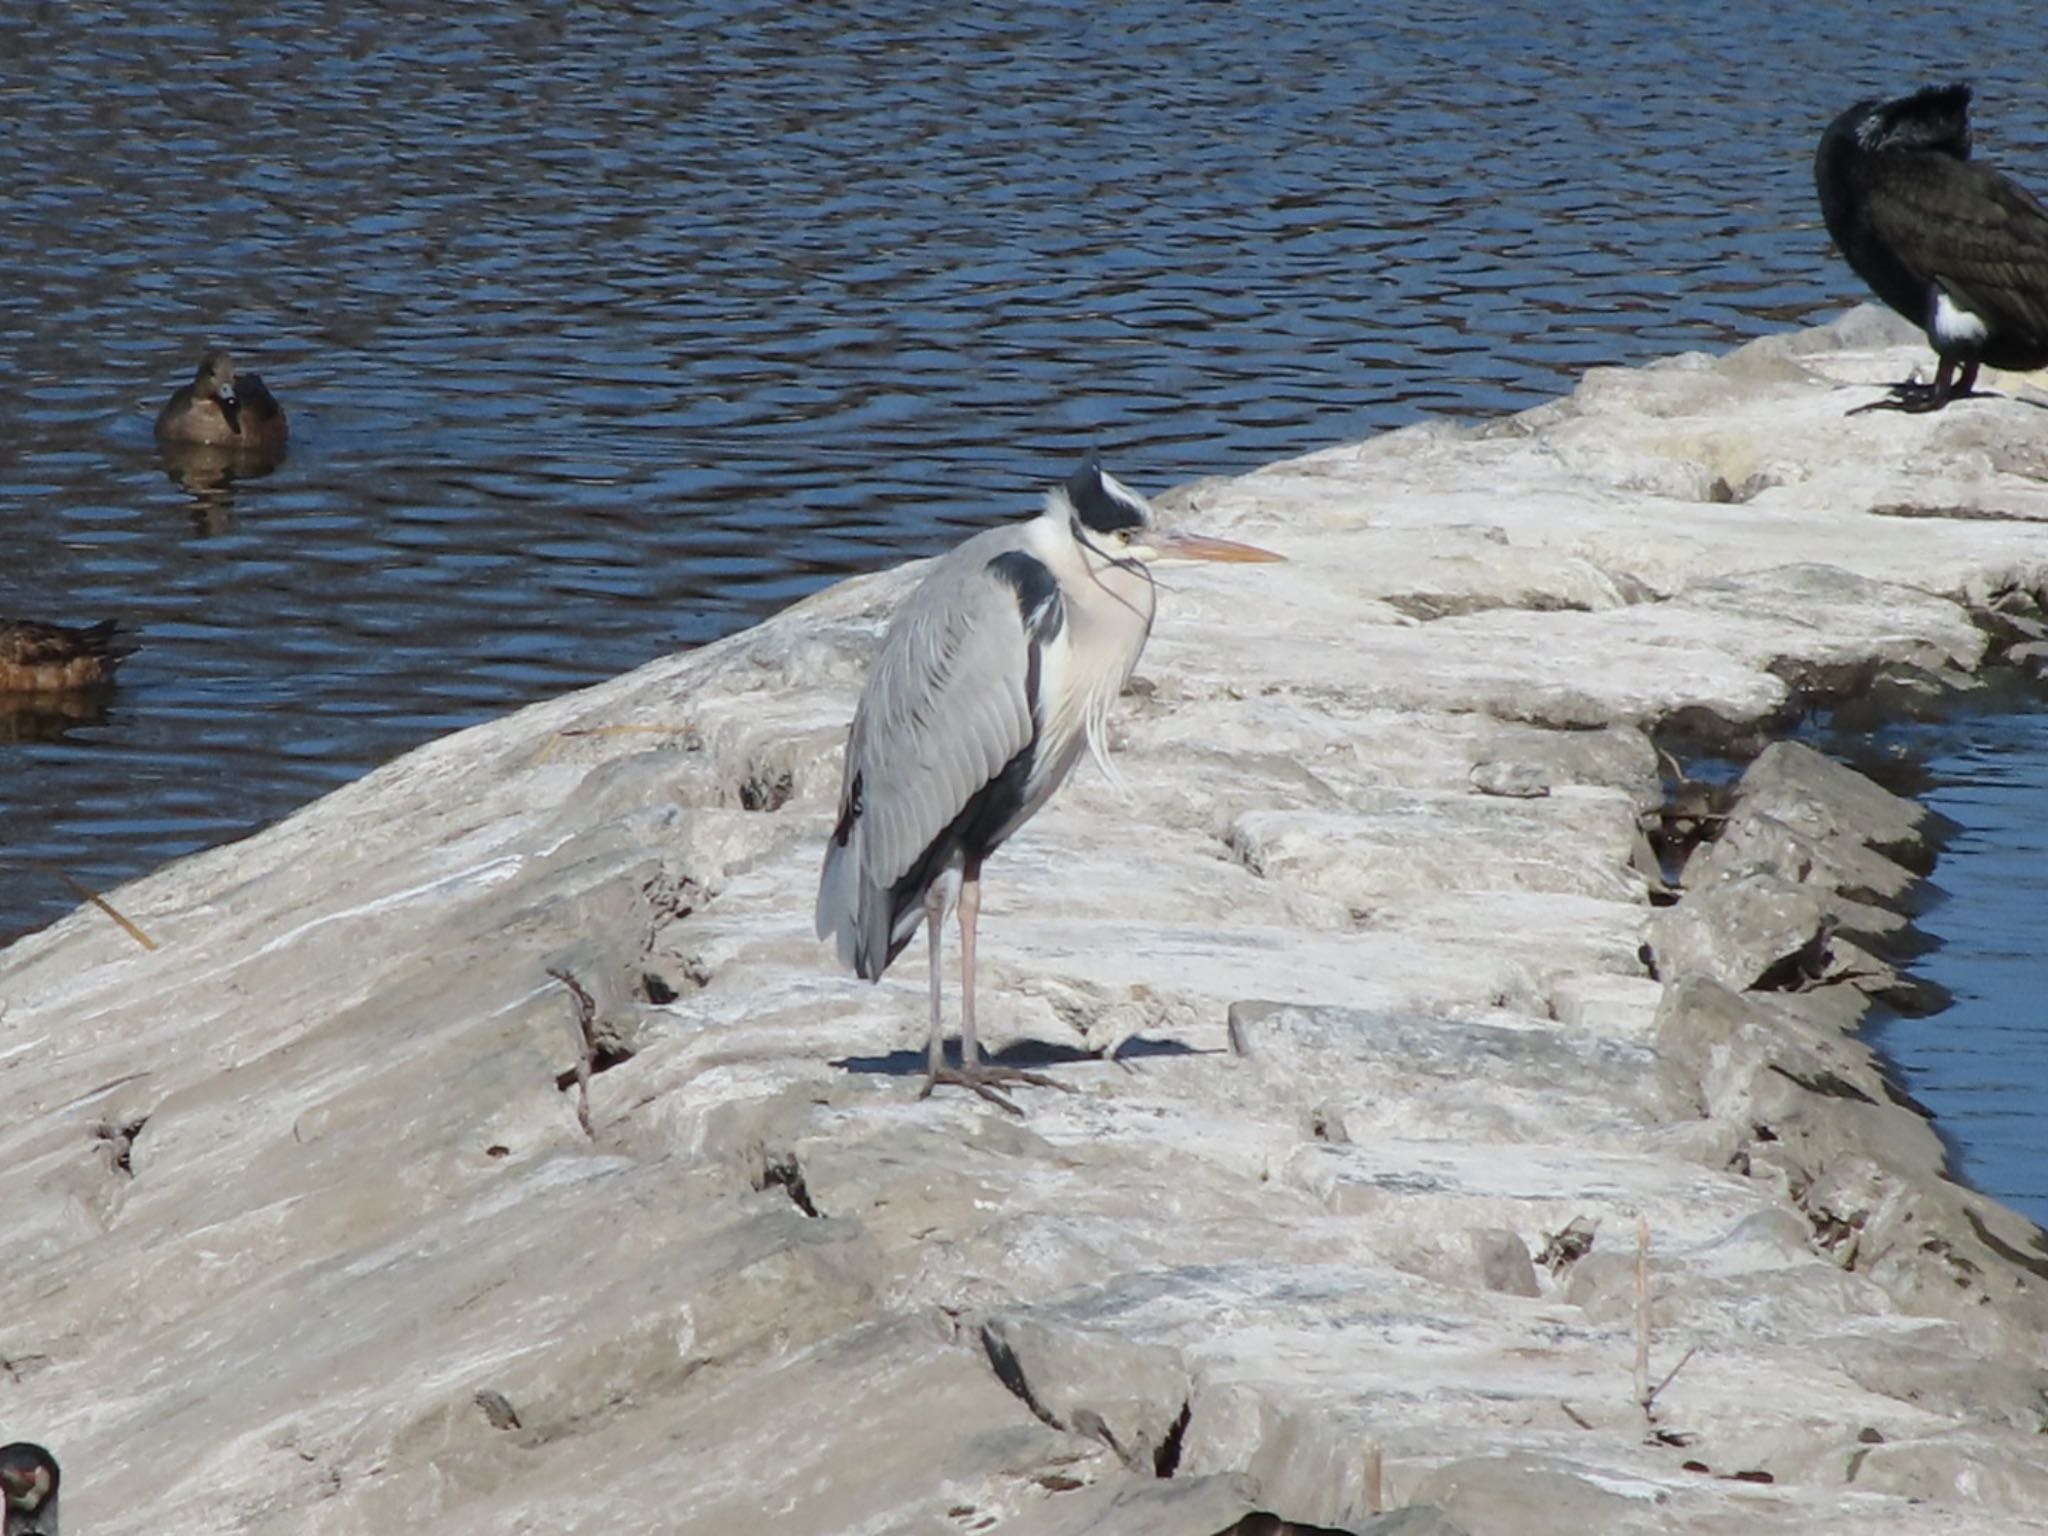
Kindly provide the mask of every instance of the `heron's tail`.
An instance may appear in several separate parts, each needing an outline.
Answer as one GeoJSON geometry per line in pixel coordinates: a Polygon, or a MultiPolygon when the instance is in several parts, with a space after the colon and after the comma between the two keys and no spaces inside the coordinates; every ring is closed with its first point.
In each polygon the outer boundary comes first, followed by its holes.
{"type": "Polygon", "coordinates": [[[841,966],[860,972],[860,921],[859,833],[857,827],[846,844],[828,840],[815,909],[815,933],[820,940],[833,940],[841,966]]]}

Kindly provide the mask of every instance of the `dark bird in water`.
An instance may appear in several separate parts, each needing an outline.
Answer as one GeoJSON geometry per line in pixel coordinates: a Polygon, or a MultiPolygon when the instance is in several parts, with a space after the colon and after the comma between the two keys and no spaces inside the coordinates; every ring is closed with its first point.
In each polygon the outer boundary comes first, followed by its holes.
{"type": "Polygon", "coordinates": [[[228,352],[214,348],[204,355],[190,384],[180,387],[160,411],[155,421],[155,435],[160,442],[251,449],[274,449],[283,446],[288,432],[284,411],[257,374],[238,373],[228,352]]]}
{"type": "Polygon", "coordinates": [[[0,620],[0,693],[51,693],[96,688],[111,682],[117,665],[137,648],[136,641],[119,633],[116,620],[83,627],[73,627],[32,620],[0,620]]]}
{"type": "Polygon", "coordinates": [[[1087,748],[1106,769],[1106,719],[1146,644],[1156,605],[1150,564],[1156,560],[1273,561],[1283,558],[1251,546],[1161,529],[1146,500],[1100,469],[1092,456],[1063,486],[1049,492],[1038,518],[981,531],[940,558],[894,616],[871,667],[849,733],[838,819],[825,853],[815,913],[817,935],[835,942],[841,964],[875,981],[924,925],[930,943],[930,1003],[927,1094],[937,1082],[957,1083],[1014,1112],[995,1082],[1054,1083],[1041,1075],[981,1062],[975,1024],[975,941],[982,863],[1050,799],[1087,748]],[[961,1068],[943,1064],[940,941],[946,918],[957,909],[961,936],[961,1068]]]}
{"type": "Polygon", "coordinates": [[[59,1536],[58,1516],[60,1472],[55,1458],[44,1447],[26,1441],[0,1446],[0,1497],[4,1497],[4,1524],[0,1524],[4,1536],[59,1536]]]}
{"type": "Polygon", "coordinates": [[[1815,158],[1816,183],[1826,227],[1840,252],[1883,302],[1924,329],[1940,361],[1933,385],[1896,385],[1892,399],[1870,406],[1925,412],[1972,393],[1981,365],[2024,371],[2048,365],[2048,210],[2015,181],[1971,158],[1968,84],[1926,88],[1904,98],[1861,101],[1833,120],[1822,136],[1815,158]]]}

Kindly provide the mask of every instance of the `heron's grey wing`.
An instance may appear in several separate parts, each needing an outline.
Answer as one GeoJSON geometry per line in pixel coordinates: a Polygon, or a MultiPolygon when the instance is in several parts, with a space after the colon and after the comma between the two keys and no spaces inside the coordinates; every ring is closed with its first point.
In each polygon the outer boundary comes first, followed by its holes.
{"type": "Polygon", "coordinates": [[[1027,688],[1029,647],[1015,592],[979,563],[934,574],[893,626],[869,680],[854,730],[853,756],[865,774],[868,823],[861,855],[866,879],[885,888],[909,872],[933,841],[1032,738],[1033,726],[1027,688]]]}
{"type": "Polygon", "coordinates": [[[1866,216],[1870,227],[1918,277],[1939,283],[1956,302],[1982,318],[1994,332],[2016,329],[2048,336],[2048,209],[2018,184],[1988,166],[1923,154],[1914,158],[1914,173],[1901,175],[1895,166],[1869,182],[1866,216]]]}
{"type": "Polygon", "coordinates": [[[827,852],[816,916],[820,938],[836,932],[842,959],[864,976],[878,976],[897,944],[897,929],[914,930],[916,911],[895,912],[891,892],[970,803],[1032,739],[1034,731],[1028,688],[1030,644],[1015,589],[987,568],[991,549],[976,540],[942,560],[893,621],[870,672],[849,737],[840,819],[827,852]]]}

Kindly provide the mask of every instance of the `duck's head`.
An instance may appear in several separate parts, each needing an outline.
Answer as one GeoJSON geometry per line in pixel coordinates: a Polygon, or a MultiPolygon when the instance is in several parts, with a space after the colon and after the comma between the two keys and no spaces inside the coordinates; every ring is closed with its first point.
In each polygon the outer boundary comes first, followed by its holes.
{"type": "Polygon", "coordinates": [[[240,403],[235,384],[235,370],[230,354],[223,349],[211,349],[203,356],[195,376],[194,390],[197,398],[215,400],[232,430],[240,432],[240,403]]]}
{"type": "Polygon", "coordinates": [[[4,1536],[58,1536],[58,1499],[60,1472],[55,1458],[42,1446],[28,1442],[16,1442],[0,1448],[0,1502],[4,1502],[4,1523],[0,1523],[4,1536]]]}

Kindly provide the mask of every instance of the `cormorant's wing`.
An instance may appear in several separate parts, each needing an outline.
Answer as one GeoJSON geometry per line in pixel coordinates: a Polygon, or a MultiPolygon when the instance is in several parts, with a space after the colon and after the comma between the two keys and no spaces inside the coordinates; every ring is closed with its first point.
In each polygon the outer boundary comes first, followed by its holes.
{"type": "Polygon", "coordinates": [[[2048,210],[2021,186],[1989,166],[1932,155],[1873,157],[1866,169],[1863,210],[1869,229],[1917,276],[1939,284],[1958,305],[1980,317],[1992,332],[2033,336],[2048,344],[2048,210]]]}

